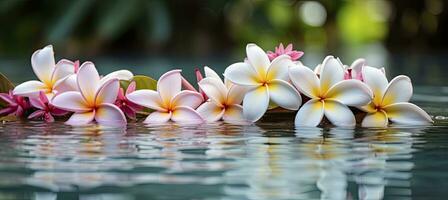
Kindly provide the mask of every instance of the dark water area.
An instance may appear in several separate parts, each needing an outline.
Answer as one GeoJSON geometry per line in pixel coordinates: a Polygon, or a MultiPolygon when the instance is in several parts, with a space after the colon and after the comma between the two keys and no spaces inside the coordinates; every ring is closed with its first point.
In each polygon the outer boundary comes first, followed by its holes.
{"type": "Polygon", "coordinates": [[[127,128],[107,128],[95,126],[81,127],[65,126],[63,122],[49,123],[23,121],[5,122],[0,125],[0,199],[36,199],[41,200],[72,199],[263,199],[441,199],[447,196],[448,181],[448,118],[443,103],[421,102],[436,121],[433,126],[392,126],[386,129],[346,128],[329,127],[321,128],[295,128],[290,115],[277,115],[254,125],[235,125],[220,123],[201,125],[183,125],[169,124],[162,126],[147,126],[141,123],[129,123],[127,128]]]}

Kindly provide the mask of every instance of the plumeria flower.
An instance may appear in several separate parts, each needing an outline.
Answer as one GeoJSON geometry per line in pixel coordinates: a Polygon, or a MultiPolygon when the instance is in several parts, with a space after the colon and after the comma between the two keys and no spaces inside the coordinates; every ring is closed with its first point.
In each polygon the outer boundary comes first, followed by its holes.
{"type": "Polygon", "coordinates": [[[51,103],[53,105],[58,108],[69,111],[75,112],[66,123],[70,125],[84,125],[95,121],[101,124],[110,125],[116,125],[121,126],[126,124],[126,118],[124,114],[114,103],[117,98],[119,87],[119,83],[118,79],[112,79],[102,82],[98,73],[93,63],[89,62],[84,62],[80,68],[77,77],[78,91],[69,91],[55,96],[51,103]]]}
{"type": "MultiPolygon", "coordinates": [[[[363,81],[362,72],[363,67],[366,66],[366,60],[362,58],[356,59],[350,66],[344,65],[342,63],[339,59],[338,57],[337,59],[341,64],[345,72],[344,74],[344,78],[345,80],[350,79],[356,79],[362,81],[363,81]]],[[[315,73],[319,75],[320,75],[321,71],[321,64],[319,64],[314,70],[315,73]]],[[[385,69],[383,68],[379,69],[384,73],[385,73],[385,69]]]]}
{"type": "Polygon", "coordinates": [[[206,78],[203,79],[198,83],[200,87],[210,100],[204,103],[196,109],[199,113],[206,121],[213,122],[222,119],[227,122],[238,122],[245,121],[243,115],[243,107],[240,105],[243,99],[246,88],[236,85],[230,85],[227,87],[216,72],[211,69],[207,67],[204,67],[206,78]]]}
{"type": "Polygon", "coordinates": [[[133,103],[155,110],[145,119],[144,123],[156,124],[168,122],[170,120],[180,123],[201,123],[204,121],[200,115],[194,110],[203,102],[202,96],[197,92],[186,90],[181,91],[182,80],[181,70],[174,70],[167,72],[160,77],[157,83],[157,91],[151,90],[137,90],[127,95],[127,98],[133,103]]]}
{"type": "Polygon", "coordinates": [[[41,91],[38,98],[30,98],[30,104],[34,107],[38,109],[38,110],[32,113],[28,116],[28,119],[34,119],[41,118],[43,119],[47,122],[54,122],[54,116],[63,116],[69,113],[68,111],[62,110],[57,108],[50,104],[48,99],[44,92],[42,91],[41,91]]]}
{"type": "Polygon", "coordinates": [[[9,93],[0,93],[0,99],[7,103],[7,107],[0,110],[0,116],[4,116],[12,114],[18,117],[22,117],[25,111],[26,110],[30,107],[28,102],[25,97],[15,95],[14,96],[12,91],[9,91],[9,93]]]}
{"type": "Polygon", "coordinates": [[[126,90],[126,92],[121,88],[119,88],[119,91],[117,99],[115,102],[115,106],[116,104],[123,112],[128,118],[136,120],[136,112],[141,110],[144,108],[130,101],[126,96],[127,95],[135,91],[136,87],[136,83],[134,81],[130,83],[126,90]]]}
{"type": "Polygon", "coordinates": [[[62,92],[66,87],[67,82],[66,81],[69,75],[75,73],[75,67],[73,62],[66,60],[62,60],[55,64],[53,47],[50,45],[42,49],[38,50],[34,52],[31,58],[31,62],[33,70],[37,77],[38,77],[39,81],[34,80],[25,82],[15,87],[12,94],[21,96],[38,98],[40,91],[43,91],[47,95],[48,99],[52,99],[53,96],[58,92],[62,92]]]}
{"type": "Polygon", "coordinates": [[[339,126],[354,126],[356,123],[354,115],[348,106],[362,106],[368,104],[372,98],[372,93],[366,85],[360,81],[354,79],[348,80],[344,80],[344,71],[339,61],[331,56],[327,56],[323,62],[320,78],[310,69],[304,66],[298,66],[290,68],[289,74],[293,85],[302,93],[311,99],[303,105],[298,112],[295,119],[295,125],[300,126],[316,126],[320,124],[324,116],[334,125],[339,126]]]}
{"type": "Polygon", "coordinates": [[[246,48],[247,58],[247,62],[236,63],[229,66],[225,71],[224,76],[234,84],[247,87],[249,90],[245,95],[243,101],[243,113],[245,118],[252,122],[259,120],[267,110],[271,101],[281,107],[291,110],[297,110],[301,104],[301,97],[297,90],[289,83],[288,70],[289,66],[293,66],[292,61],[288,55],[281,55],[277,57],[271,62],[266,54],[261,48],[254,44],[248,44],[246,48]]]}
{"type": "Polygon", "coordinates": [[[374,98],[372,102],[366,106],[360,107],[360,109],[368,113],[362,122],[362,126],[367,127],[386,127],[390,121],[397,124],[414,125],[426,125],[432,123],[433,121],[429,115],[424,110],[413,104],[408,102],[412,96],[413,92],[412,84],[409,77],[402,75],[397,76],[389,82],[383,72],[379,69],[371,67],[364,67],[363,74],[364,82],[370,87],[374,94],[374,98]]]}
{"type": "Polygon", "coordinates": [[[269,51],[268,50],[267,55],[270,61],[272,61],[277,57],[281,55],[286,55],[290,56],[291,60],[296,61],[303,56],[304,52],[300,51],[293,50],[293,45],[291,44],[287,45],[287,46],[285,49],[282,43],[279,43],[281,44],[277,47],[275,47],[275,52],[269,51]]]}

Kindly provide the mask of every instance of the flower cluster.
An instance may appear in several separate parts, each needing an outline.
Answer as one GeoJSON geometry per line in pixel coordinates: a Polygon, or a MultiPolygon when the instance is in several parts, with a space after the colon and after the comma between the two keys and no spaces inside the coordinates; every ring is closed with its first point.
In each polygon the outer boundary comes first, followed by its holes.
{"type": "Polygon", "coordinates": [[[54,117],[70,115],[66,123],[72,125],[83,125],[95,122],[108,125],[126,125],[127,119],[136,120],[138,115],[149,113],[143,123],[156,124],[172,121],[179,123],[204,123],[222,120],[228,123],[255,122],[261,119],[269,109],[278,107],[293,111],[298,110],[295,119],[295,126],[317,126],[325,120],[336,126],[355,126],[357,122],[354,113],[364,113],[365,117],[358,121],[364,127],[385,127],[390,123],[413,125],[423,125],[432,123],[431,117],[419,107],[409,102],[412,95],[412,86],[410,78],[400,75],[388,82],[385,74],[385,70],[367,66],[365,59],[358,59],[349,67],[333,56],[328,56],[313,71],[298,61],[304,52],[294,50],[291,44],[285,48],[282,44],[275,48],[275,52],[266,52],[255,44],[248,44],[246,48],[246,57],[244,61],[235,63],[226,68],[222,78],[209,67],[204,67],[205,77],[196,69],[198,90],[182,76],[181,70],[172,70],[162,75],[153,87],[137,87],[134,74],[126,70],[117,71],[101,77],[92,61],[81,64],[64,59],[56,63],[52,46],[48,46],[35,52],[31,58],[31,65],[39,81],[27,81],[17,86],[7,94],[0,94],[0,99],[8,105],[0,111],[0,115],[9,115],[24,116],[27,110],[33,110],[28,119],[42,119],[48,122],[54,121],[54,117]]]}

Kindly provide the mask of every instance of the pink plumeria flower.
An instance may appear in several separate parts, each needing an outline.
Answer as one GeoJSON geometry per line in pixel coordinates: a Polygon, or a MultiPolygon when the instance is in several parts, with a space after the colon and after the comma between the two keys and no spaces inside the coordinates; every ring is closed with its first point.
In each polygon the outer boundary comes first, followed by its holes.
{"type": "Polygon", "coordinates": [[[293,45],[291,44],[287,45],[287,46],[285,49],[282,43],[279,43],[281,44],[277,47],[275,47],[275,52],[269,51],[267,53],[269,60],[272,61],[277,57],[281,55],[289,55],[292,61],[296,61],[299,59],[303,56],[304,52],[300,51],[293,50],[293,45]]]}
{"type": "Polygon", "coordinates": [[[206,102],[197,108],[198,113],[208,122],[213,122],[222,119],[227,122],[238,122],[245,121],[243,114],[243,107],[240,105],[244,97],[245,92],[247,88],[236,85],[230,85],[227,87],[216,72],[211,69],[207,67],[203,67],[207,77],[203,79],[198,83],[203,92],[209,97],[209,101],[206,102]]]}
{"type": "Polygon", "coordinates": [[[38,50],[34,52],[31,58],[31,62],[33,70],[37,77],[38,77],[39,81],[34,80],[25,82],[15,87],[12,94],[21,96],[28,97],[38,98],[40,91],[43,91],[50,101],[54,95],[58,92],[64,92],[67,83],[66,81],[69,75],[75,73],[74,63],[70,61],[66,60],[61,60],[56,65],[54,57],[53,47],[50,45],[42,49],[38,50]]]}
{"type": "Polygon", "coordinates": [[[12,114],[18,117],[22,117],[25,111],[29,108],[29,104],[26,98],[19,96],[15,95],[14,96],[12,91],[9,91],[9,93],[0,93],[0,99],[7,103],[8,105],[7,107],[0,110],[0,116],[4,116],[12,114]]]}
{"type": "Polygon", "coordinates": [[[118,79],[112,79],[102,82],[98,73],[93,63],[89,62],[85,62],[81,66],[77,75],[77,79],[78,91],[69,91],[55,96],[51,103],[53,105],[58,108],[69,111],[75,112],[66,123],[70,125],[85,125],[95,121],[100,124],[105,125],[122,126],[126,125],[126,118],[124,114],[114,103],[117,98],[119,89],[119,83],[118,79]]]}
{"type": "Polygon", "coordinates": [[[134,81],[130,83],[126,90],[126,93],[121,87],[119,90],[118,96],[116,102],[115,100],[115,105],[117,105],[123,112],[128,118],[135,120],[136,118],[136,112],[141,110],[144,108],[130,101],[126,96],[127,95],[135,91],[136,87],[136,83],[134,81]]]}
{"type": "Polygon", "coordinates": [[[344,80],[344,71],[340,62],[332,56],[327,56],[323,62],[320,78],[310,69],[302,65],[298,65],[290,68],[289,72],[290,78],[293,84],[301,93],[310,98],[300,109],[296,115],[295,122],[295,126],[316,126],[320,124],[324,116],[335,126],[356,126],[356,121],[354,115],[348,106],[363,106],[368,104],[372,99],[372,92],[367,85],[358,80],[344,80]]]}
{"type": "Polygon", "coordinates": [[[48,99],[44,92],[42,90],[38,98],[30,98],[30,103],[33,107],[39,109],[28,116],[28,119],[36,119],[41,118],[45,120],[47,122],[54,122],[54,116],[63,116],[69,113],[68,111],[62,110],[57,108],[50,104],[48,99]]]}
{"type": "Polygon", "coordinates": [[[294,64],[288,55],[282,55],[276,58],[271,62],[265,52],[261,48],[254,44],[249,44],[246,46],[247,62],[241,62],[230,65],[225,71],[224,75],[231,83],[248,88],[248,90],[243,99],[243,113],[245,118],[251,122],[255,122],[259,120],[269,108],[270,103],[274,103],[283,108],[290,110],[296,110],[300,107],[302,100],[299,93],[289,82],[288,70],[290,66],[293,66],[294,64]]]}
{"type": "Polygon", "coordinates": [[[157,84],[157,91],[151,90],[137,90],[127,95],[127,98],[132,102],[139,105],[155,110],[145,119],[144,123],[157,124],[168,122],[170,120],[180,123],[202,123],[204,120],[195,110],[203,101],[202,95],[197,92],[186,90],[181,91],[182,79],[181,70],[173,70],[168,72],[167,72],[160,77],[157,84]]]}
{"type": "Polygon", "coordinates": [[[362,120],[362,127],[386,127],[390,121],[396,124],[413,125],[427,125],[432,123],[433,121],[429,115],[424,110],[413,104],[408,102],[412,96],[413,92],[412,84],[409,77],[402,75],[397,76],[389,82],[388,81],[382,70],[372,67],[366,67],[362,70],[364,81],[371,89],[373,91],[374,97],[371,103],[365,106],[359,107],[359,108],[367,113],[366,117],[362,120]]]}

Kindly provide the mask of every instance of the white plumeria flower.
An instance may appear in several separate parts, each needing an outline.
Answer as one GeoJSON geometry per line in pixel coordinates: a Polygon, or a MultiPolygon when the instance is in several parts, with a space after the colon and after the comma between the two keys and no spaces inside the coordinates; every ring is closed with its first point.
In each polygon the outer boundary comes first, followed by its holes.
{"type": "Polygon", "coordinates": [[[204,67],[206,77],[199,82],[199,86],[209,99],[209,100],[197,108],[198,113],[208,122],[213,122],[222,119],[227,122],[238,122],[245,121],[243,115],[243,107],[240,105],[243,99],[246,88],[237,85],[229,84],[226,86],[217,73],[208,67],[204,67]]]}
{"type": "Polygon", "coordinates": [[[397,124],[414,125],[426,125],[432,123],[433,121],[429,115],[424,110],[413,104],[408,102],[412,96],[413,92],[412,84],[409,77],[402,75],[397,76],[389,82],[383,72],[379,69],[371,67],[364,67],[363,74],[364,82],[370,87],[374,94],[374,98],[372,102],[366,106],[360,107],[360,109],[368,113],[362,122],[362,127],[386,127],[389,121],[397,124]]]}
{"type": "Polygon", "coordinates": [[[101,124],[122,126],[126,124],[126,119],[123,113],[114,103],[117,97],[119,89],[119,83],[118,79],[112,79],[102,82],[98,73],[93,63],[89,62],[84,62],[80,68],[77,77],[78,91],[69,91],[55,96],[51,104],[56,107],[65,110],[75,112],[66,123],[72,125],[84,125],[89,123],[95,121],[101,124]]]}
{"type": "MultiPolygon", "coordinates": [[[[366,60],[363,58],[359,58],[354,61],[353,62],[350,66],[344,65],[342,63],[339,59],[338,57],[337,59],[341,64],[345,72],[344,80],[345,79],[352,79],[363,80],[362,75],[362,70],[364,66],[365,68],[366,60]]],[[[321,64],[320,64],[315,67],[314,72],[318,75],[320,75],[321,71],[321,64]]],[[[383,68],[379,69],[384,73],[385,73],[385,69],[383,68]]]]}
{"type": "Polygon", "coordinates": [[[197,92],[186,90],[181,91],[181,70],[174,70],[167,72],[160,77],[157,83],[157,91],[151,90],[138,90],[126,95],[127,98],[132,102],[141,106],[155,110],[143,122],[153,124],[164,123],[170,120],[181,123],[201,123],[204,121],[200,115],[194,110],[204,101],[202,95],[197,92]]]}
{"type": "MultiPolygon", "coordinates": [[[[126,80],[131,80],[134,76],[135,75],[131,72],[127,70],[119,70],[108,74],[105,76],[101,77],[101,81],[99,82],[103,83],[111,79],[126,80]]],[[[65,83],[67,83],[63,85],[63,91],[76,91],[78,90],[77,81],[77,71],[75,71],[75,73],[70,75],[67,77],[65,83]]]]}
{"type": "Polygon", "coordinates": [[[53,48],[51,45],[45,47],[34,52],[31,58],[31,62],[33,70],[37,77],[38,77],[39,81],[33,80],[25,82],[15,87],[13,91],[13,95],[23,96],[33,98],[37,98],[42,90],[50,101],[56,93],[65,91],[68,76],[75,73],[74,63],[70,61],[64,59],[55,64],[53,48]]]}
{"type": "Polygon", "coordinates": [[[289,74],[292,82],[297,89],[303,94],[311,99],[302,106],[298,112],[295,119],[295,125],[300,126],[318,126],[324,116],[334,125],[339,126],[354,126],[356,123],[354,115],[348,106],[362,106],[368,104],[372,98],[372,93],[366,85],[360,81],[354,79],[344,80],[344,70],[339,61],[332,56],[327,56],[322,64],[322,70],[319,78],[312,70],[304,66],[298,66],[290,68],[289,74]]]}
{"type": "Polygon", "coordinates": [[[254,122],[260,119],[268,109],[270,100],[279,106],[291,110],[296,110],[300,107],[302,99],[297,90],[289,83],[288,72],[288,68],[294,65],[288,55],[280,55],[271,62],[263,49],[254,44],[248,44],[246,48],[247,58],[247,62],[241,62],[230,65],[225,71],[224,76],[234,84],[247,87],[248,91],[245,95],[243,101],[243,115],[248,120],[254,122]]]}

